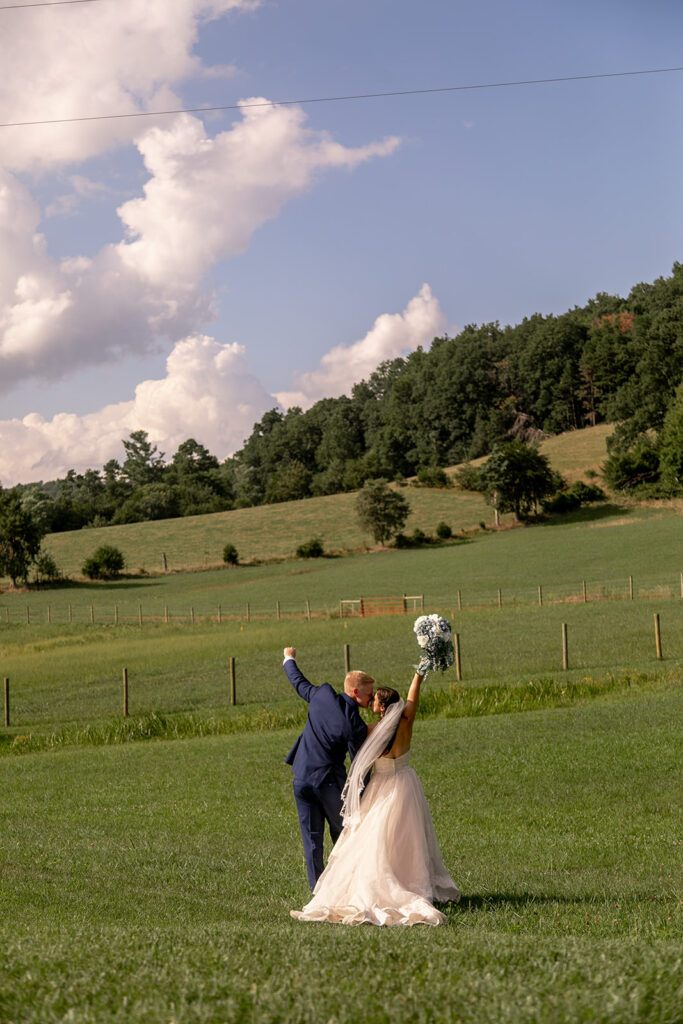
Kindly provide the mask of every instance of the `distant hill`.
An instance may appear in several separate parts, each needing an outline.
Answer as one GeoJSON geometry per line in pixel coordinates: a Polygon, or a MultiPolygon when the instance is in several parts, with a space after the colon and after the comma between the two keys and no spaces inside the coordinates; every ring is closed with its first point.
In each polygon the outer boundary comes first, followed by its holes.
{"type": "MultiPolygon", "coordinates": [[[[221,564],[223,546],[228,542],[235,545],[243,562],[293,558],[297,547],[313,537],[321,538],[326,552],[360,551],[374,546],[372,538],[361,530],[355,512],[356,491],[190,517],[87,529],[48,535],[44,546],[53,555],[62,571],[71,576],[79,575],[84,559],[101,544],[113,544],[123,551],[129,571],[157,572],[162,570],[163,554],[170,571],[204,568],[221,564]]],[[[417,528],[432,534],[441,520],[447,522],[454,532],[477,529],[482,521],[492,523],[492,513],[481,495],[463,491],[459,488],[435,489],[411,486],[409,482],[401,490],[413,509],[406,525],[407,534],[417,528]]],[[[599,469],[606,455],[606,438],[611,431],[608,425],[600,425],[545,439],[540,446],[553,466],[571,482],[599,469]]],[[[502,524],[512,524],[511,517],[505,516],[502,524]]]]}

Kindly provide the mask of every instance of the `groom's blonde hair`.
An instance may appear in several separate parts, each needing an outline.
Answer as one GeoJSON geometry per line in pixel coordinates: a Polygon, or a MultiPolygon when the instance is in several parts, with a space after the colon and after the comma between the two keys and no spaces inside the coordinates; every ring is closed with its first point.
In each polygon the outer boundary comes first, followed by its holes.
{"type": "Polygon", "coordinates": [[[362,671],[357,670],[347,673],[344,682],[344,689],[347,694],[352,695],[354,689],[359,689],[374,686],[375,681],[373,677],[362,671]]]}

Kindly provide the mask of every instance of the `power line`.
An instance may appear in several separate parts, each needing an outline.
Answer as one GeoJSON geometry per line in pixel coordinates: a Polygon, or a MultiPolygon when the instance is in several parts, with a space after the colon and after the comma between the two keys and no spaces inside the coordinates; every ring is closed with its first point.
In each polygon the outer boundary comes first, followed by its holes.
{"type": "MultiPolygon", "coordinates": [[[[209,106],[133,112],[128,113],[95,115],[30,121],[0,123],[0,128],[74,123],[128,118],[157,117],[185,113],[204,113],[261,107],[268,107],[349,101],[375,98],[407,96],[537,85],[553,83],[582,81],[669,73],[683,71],[683,67],[674,67],[620,72],[488,83],[433,88],[307,98],[291,100],[266,101],[209,106]]],[[[88,2],[88,0],[59,0],[59,2],[88,2]]]]}
{"type": "Polygon", "coordinates": [[[21,4],[15,4],[1,5],[0,10],[21,9],[29,8],[46,7],[80,3],[86,3],[99,2],[99,0],[48,0],[44,2],[36,2],[21,4]]]}

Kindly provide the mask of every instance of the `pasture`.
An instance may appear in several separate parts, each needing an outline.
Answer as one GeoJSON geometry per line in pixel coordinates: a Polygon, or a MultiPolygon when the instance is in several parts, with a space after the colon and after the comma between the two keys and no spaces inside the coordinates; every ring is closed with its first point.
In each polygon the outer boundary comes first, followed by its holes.
{"type": "Polygon", "coordinates": [[[467,687],[497,684],[512,686],[540,677],[574,680],[615,671],[645,672],[680,667],[683,656],[683,601],[680,596],[681,518],[671,514],[629,518],[622,514],[602,519],[584,517],[553,529],[543,526],[477,535],[470,543],[324,559],[96,583],[0,597],[0,677],[11,678],[12,729],[3,734],[6,740],[34,731],[104,720],[120,714],[122,668],[130,672],[130,713],[237,714],[228,707],[228,658],[236,657],[238,708],[266,706],[288,715],[296,703],[283,686],[279,658],[283,645],[294,643],[311,678],[338,680],[343,673],[343,647],[350,645],[352,666],[363,667],[390,685],[404,685],[417,654],[411,616],[340,620],[338,599],[372,594],[425,593],[425,609],[445,613],[461,637],[463,680],[467,687]],[[569,627],[569,673],[562,672],[561,623],[569,627]],[[653,613],[660,615],[664,662],[656,661],[653,613]],[[629,600],[628,575],[634,579],[634,600],[629,600]],[[310,622],[304,614],[307,599],[313,612],[310,622]],[[538,603],[538,585],[543,584],[543,606],[538,603]],[[276,600],[280,600],[280,620],[276,620],[276,600]],[[581,598],[585,578],[587,603],[581,598]],[[24,621],[30,601],[30,623],[24,621]]]}
{"type": "MultiPolygon", "coordinates": [[[[441,546],[153,575],[0,595],[0,677],[10,677],[12,727],[0,730],[0,978],[0,1023],[7,1024],[142,1022],[154,1024],[376,1022],[679,1024],[681,1000],[680,786],[683,660],[682,539],[680,509],[673,505],[591,508],[552,525],[474,532],[441,546]],[[381,929],[302,924],[288,917],[308,896],[286,753],[306,714],[281,671],[281,647],[296,644],[301,666],[314,681],[342,682],[346,643],[352,664],[405,691],[417,655],[412,616],[340,619],[340,598],[424,593],[425,610],[445,613],[461,638],[463,682],[450,673],[427,681],[413,745],[413,762],[423,781],[445,858],[464,897],[441,928],[381,929]],[[237,661],[237,707],[229,706],[228,658],[237,661]],[[122,668],[129,671],[130,719],[121,719],[122,668]],[[562,670],[561,624],[569,626],[569,670],[562,670]],[[660,617],[664,660],[656,659],[653,613],[660,617]]],[[[193,526],[180,520],[129,527],[133,566],[193,526]]],[[[433,528],[438,519],[432,499],[459,502],[461,494],[415,490],[433,528]]],[[[254,543],[290,545],[292,535],[273,537],[277,524],[264,518],[254,533],[254,543]]],[[[98,530],[49,539],[83,556],[98,530]]],[[[200,524],[217,550],[229,539],[218,516],[200,524]]],[[[292,516],[281,530],[291,529],[297,511],[290,505],[243,512],[292,516]]],[[[176,554],[202,564],[188,532],[176,554]]]]}
{"type": "MultiPolygon", "coordinates": [[[[371,537],[360,529],[355,511],[356,493],[348,493],[180,519],[96,528],[47,536],[44,546],[54,557],[63,573],[71,577],[79,575],[85,558],[103,543],[116,545],[123,552],[129,572],[159,572],[165,555],[167,568],[174,571],[221,565],[223,547],[229,542],[236,545],[242,562],[261,562],[292,558],[298,546],[314,537],[320,537],[327,552],[366,551],[372,544],[371,537]]],[[[401,490],[412,508],[406,527],[408,534],[417,528],[432,534],[441,520],[447,522],[454,532],[476,530],[482,522],[491,524],[494,514],[481,495],[458,489],[436,490],[407,486],[401,490]]],[[[545,439],[540,447],[556,470],[571,482],[598,471],[606,455],[606,439],[612,428],[607,424],[545,439]]],[[[513,525],[512,516],[502,516],[503,524],[513,525]]]]}
{"type": "Polygon", "coordinates": [[[465,1022],[469,1024],[584,1021],[618,1024],[673,1024],[680,1019],[680,810],[681,690],[659,685],[564,709],[466,719],[420,721],[415,729],[413,762],[423,781],[446,862],[462,891],[462,903],[446,908],[447,924],[439,929],[358,929],[293,922],[288,912],[306,901],[305,878],[288,768],[282,762],[295,730],[29,754],[0,761],[3,792],[0,1020],[7,1022],[265,1022],[465,1022]]]}

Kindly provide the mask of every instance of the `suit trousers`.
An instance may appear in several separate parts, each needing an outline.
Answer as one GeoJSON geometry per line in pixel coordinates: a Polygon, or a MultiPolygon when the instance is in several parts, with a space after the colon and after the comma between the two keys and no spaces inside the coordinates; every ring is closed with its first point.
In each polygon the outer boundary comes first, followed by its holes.
{"type": "Polygon", "coordinates": [[[329,773],[319,786],[294,778],[294,792],[304,849],[305,859],[310,887],[312,891],[323,869],[323,849],[325,820],[328,824],[332,841],[334,844],[342,831],[341,808],[341,787],[335,776],[329,773]]]}

